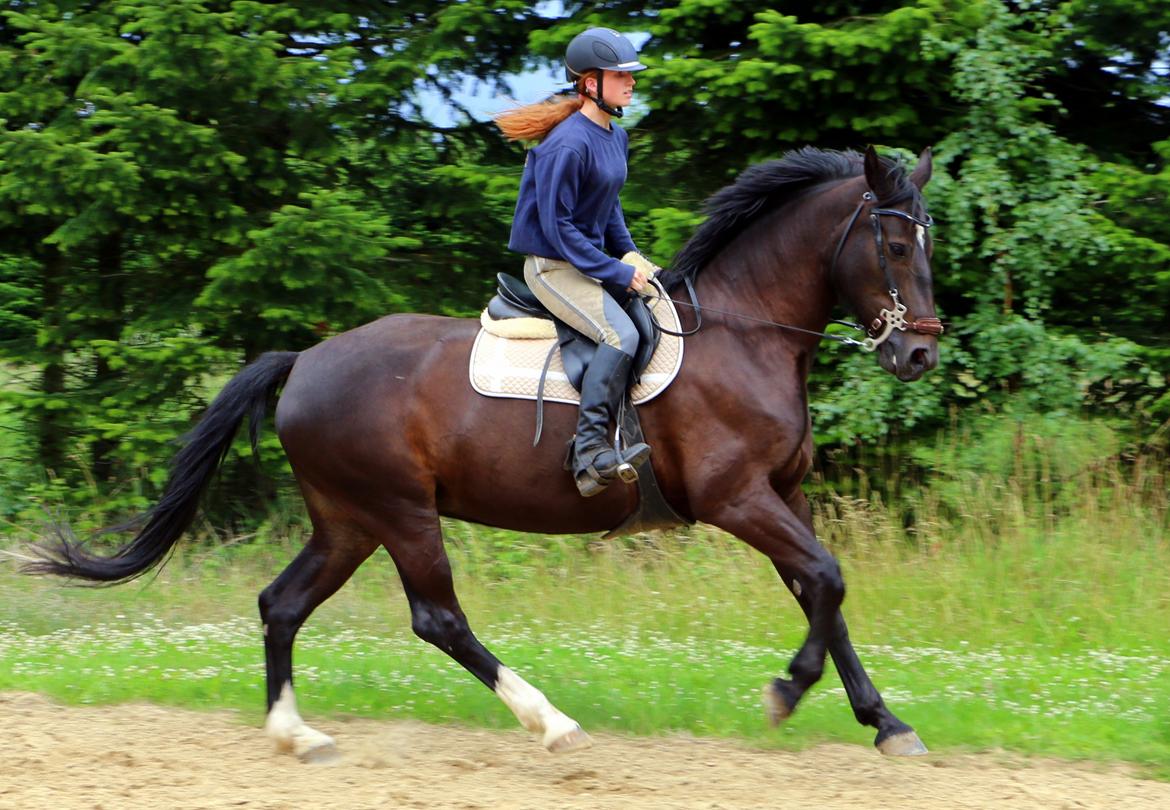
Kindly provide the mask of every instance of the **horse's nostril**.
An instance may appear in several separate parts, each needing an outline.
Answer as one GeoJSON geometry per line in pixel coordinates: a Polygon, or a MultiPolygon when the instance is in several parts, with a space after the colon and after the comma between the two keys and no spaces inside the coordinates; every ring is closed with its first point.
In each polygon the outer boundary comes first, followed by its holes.
{"type": "Polygon", "coordinates": [[[910,359],[911,368],[922,369],[929,367],[929,352],[923,348],[917,348],[911,352],[910,359]]]}

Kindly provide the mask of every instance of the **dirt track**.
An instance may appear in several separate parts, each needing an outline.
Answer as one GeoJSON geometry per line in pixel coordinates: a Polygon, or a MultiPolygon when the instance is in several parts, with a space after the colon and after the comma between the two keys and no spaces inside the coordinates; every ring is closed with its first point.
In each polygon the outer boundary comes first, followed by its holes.
{"type": "Polygon", "coordinates": [[[745,808],[808,807],[824,810],[843,808],[1170,808],[1170,784],[1138,780],[1123,769],[987,756],[929,757],[912,760],[888,760],[866,747],[835,745],[795,754],[747,749],[731,743],[684,738],[645,739],[598,735],[593,749],[560,757],[546,753],[522,731],[504,732],[430,726],[414,722],[328,721],[319,727],[338,738],[342,759],[331,765],[307,765],[274,752],[259,730],[241,724],[229,714],[207,714],[143,705],[90,708],[62,707],[36,695],[0,693],[0,808],[26,810],[78,808],[366,808],[745,808]]]}

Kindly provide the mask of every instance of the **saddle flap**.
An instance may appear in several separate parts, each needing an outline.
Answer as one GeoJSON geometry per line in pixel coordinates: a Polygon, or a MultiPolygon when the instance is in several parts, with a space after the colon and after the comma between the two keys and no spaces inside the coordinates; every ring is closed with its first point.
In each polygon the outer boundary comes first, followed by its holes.
{"type": "Polygon", "coordinates": [[[639,335],[639,342],[633,364],[633,379],[635,384],[640,378],[642,373],[649,364],[658,346],[662,333],[657,327],[653,316],[645,299],[637,296],[633,296],[625,309],[639,335]]]}

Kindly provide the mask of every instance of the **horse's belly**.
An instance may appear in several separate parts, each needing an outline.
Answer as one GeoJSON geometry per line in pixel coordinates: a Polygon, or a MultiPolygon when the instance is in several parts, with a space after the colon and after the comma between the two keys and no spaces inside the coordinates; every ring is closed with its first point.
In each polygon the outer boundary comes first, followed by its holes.
{"type": "Polygon", "coordinates": [[[603,532],[618,526],[637,505],[637,486],[617,482],[599,496],[587,499],[580,497],[570,472],[563,470],[565,442],[571,434],[576,408],[571,408],[570,418],[546,417],[545,434],[537,448],[531,447],[530,420],[504,421],[511,429],[483,436],[456,449],[439,465],[436,490],[438,510],[445,516],[512,530],[553,534],[603,532]]]}

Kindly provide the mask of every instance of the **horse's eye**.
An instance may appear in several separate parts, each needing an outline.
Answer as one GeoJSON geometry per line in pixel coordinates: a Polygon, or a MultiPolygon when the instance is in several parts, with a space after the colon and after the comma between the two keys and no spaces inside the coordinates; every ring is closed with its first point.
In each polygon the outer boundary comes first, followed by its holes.
{"type": "Polygon", "coordinates": [[[895,256],[902,257],[906,256],[906,248],[904,244],[895,242],[891,242],[890,247],[891,251],[895,256]]]}

